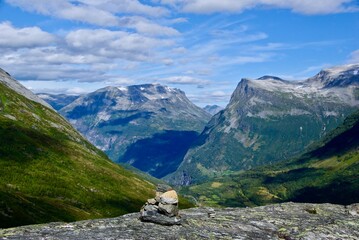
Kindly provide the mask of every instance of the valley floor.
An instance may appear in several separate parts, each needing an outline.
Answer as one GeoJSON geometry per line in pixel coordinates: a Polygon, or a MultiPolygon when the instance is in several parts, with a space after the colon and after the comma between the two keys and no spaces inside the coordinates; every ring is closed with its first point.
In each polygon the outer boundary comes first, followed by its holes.
{"type": "Polygon", "coordinates": [[[0,239],[126,239],[250,239],[355,239],[359,239],[359,204],[354,204],[347,206],[328,204],[285,203],[252,208],[225,208],[221,209],[203,208],[194,208],[180,211],[183,221],[182,226],[164,226],[140,222],[138,213],[129,214],[115,218],[83,221],[70,223],[53,223],[20,227],[0,230],[0,239]]]}

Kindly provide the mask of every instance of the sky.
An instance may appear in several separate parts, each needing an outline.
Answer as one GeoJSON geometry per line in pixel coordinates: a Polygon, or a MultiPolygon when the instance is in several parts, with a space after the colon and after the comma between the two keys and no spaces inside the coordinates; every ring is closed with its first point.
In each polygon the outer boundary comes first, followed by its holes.
{"type": "Polygon", "coordinates": [[[105,86],[123,86],[148,83],[157,83],[181,89],[196,105],[216,104],[225,107],[232,93],[242,78],[258,78],[264,75],[272,75],[291,80],[301,80],[313,76],[322,69],[333,66],[359,62],[359,0],[75,0],[0,0],[0,66],[28,88],[35,92],[81,94],[94,91],[105,86]]]}

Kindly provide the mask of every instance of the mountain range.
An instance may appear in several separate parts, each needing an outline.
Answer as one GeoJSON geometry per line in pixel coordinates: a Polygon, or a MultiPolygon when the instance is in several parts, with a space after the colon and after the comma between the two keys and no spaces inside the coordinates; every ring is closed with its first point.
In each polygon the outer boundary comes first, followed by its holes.
{"type": "MultiPolygon", "coordinates": [[[[83,219],[115,216],[128,212],[137,211],[146,199],[153,195],[154,183],[159,181],[138,171],[129,171],[111,161],[99,148],[105,151],[116,162],[120,162],[132,170],[136,167],[146,172],[180,186],[180,193],[193,197],[199,204],[218,206],[254,206],[287,201],[308,202],[327,202],[343,204],[358,202],[359,132],[359,65],[352,64],[323,70],[315,76],[303,81],[289,81],[273,76],[265,76],[255,80],[243,78],[235,90],[227,107],[211,117],[209,113],[190,102],[181,90],[155,84],[136,85],[125,87],[109,87],[81,96],[75,96],[40,94],[43,100],[25,88],[4,71],[0,70],[0,164],[0,227],[5,227],[53,221],[71,221],[83,219]],[[53,109],[60,109],[61,116],[53,109]],[[92,145],[83,135],[97,146],[92,145]],[[50,101],[53,108],[44,100],[50,101]]],[[[183,205],[188,206],[186,200],[181,199],[183,205]]]]}
{"type": "Polygon", "coordinates": [[[196,138],[210,118],[210,114],[192,103],[181,90],[156,84],[146,84],[124,87],[107,87],[79,97],[73,102],[58,111],[91,142],[106,153],[114,162],[129,164],[156,177],[162,177],[176,170],[191,144],[196,138]]]}
{"type": "Polygon", "coordinates": [[[271,203],[288,202],[333,203],[346,205],[359,202],[359,180],[358,176],[359,168],[359,109],[345,120],[343,124],[329,133],[321,140],[311,145],[306,153],[298,157],[286,160],[276,164],[263,166],[247,171],[236,172],[213,179],[205,183],[191,186],[182,189],[182,193],[192,195],[204,205],[241,207],[248,206],[266,205],[271,203]]]}
{"type": "Polygon", "coordinates": [[[256,80],[248,79],[242,79],[235,90],[227,107],[212,118],[196,141],[189,150],[179,168],[164,179],[176,185],[187,185],[205,181],[213,177],[229,173],[232,171],[247,170],[260,165],[266,165],[290,158],[303,152],[309,145],[325,136],[329,132],[341,124],[345,118],[358,108],[359,100],[359,64],[353,64],[323,70],[315,76],[303,81],[288,81],[272,76],[264,76],[256,80]]]}
{"type": "Polygon", "coordinates": [[[138,210],[146,199],[152,196],[155,187],[149,180],[127,170],[109,160],[106,155],[91,144],[48,104],[21,85],[6,72],[0,69],[0,202],[0,228],[54,221],[71,221],[94,218],[116,216],[138,210]]]}

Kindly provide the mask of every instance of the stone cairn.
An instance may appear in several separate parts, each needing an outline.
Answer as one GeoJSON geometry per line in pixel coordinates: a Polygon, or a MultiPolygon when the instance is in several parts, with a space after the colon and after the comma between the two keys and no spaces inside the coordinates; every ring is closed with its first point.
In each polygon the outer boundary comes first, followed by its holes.
{"type": "Polygon", "coordinates": [[[144,206],[141,209],[140,214],[140,220],[144,222],[151,222],[163,225],[181,225],[181,218],[179,217],[178,204],[178,196],[175,190],[173,190],[170,186],[163,184],[158,184],[156,190],[156,194],[155,198],[148,199],[144,206]]]}

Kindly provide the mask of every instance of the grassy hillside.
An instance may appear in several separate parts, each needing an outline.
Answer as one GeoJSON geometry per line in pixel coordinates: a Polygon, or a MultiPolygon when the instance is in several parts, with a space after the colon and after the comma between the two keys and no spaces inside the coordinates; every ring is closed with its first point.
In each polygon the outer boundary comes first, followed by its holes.
{"type": "Polygon", "coordinates": [[[287,161],[277,164],[259,168],[250,171],[236,172],[229,173],[224,176],[202,184],[181,189],[183,193],[189,194],[197,198],[201,204],[219,206],[250,206],[263,205],[271,203],[288,201],[303,202],[312,202],[319,203],[326,202],[342,204],[347,204],[359,202],[359,110],[345,120],[344,124],[339,127],[326,136],[322,141],[312,145],[308,153],[298,158],[287,161]]]}
{"type": "Polygon", "coordinates": [[[7,227],[53,221],[72,221],[84,219],[117,216],[129,212],[138,211],[146,199],[153,196],[155,186],[141,177],[113,163],[100,151],[88,142],[79,134],[58,114],[38,103],[31,101],[0,83],[0,227],[7,227]]]}

